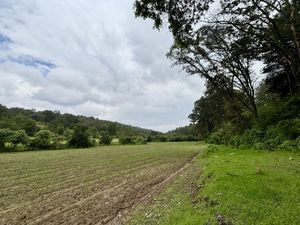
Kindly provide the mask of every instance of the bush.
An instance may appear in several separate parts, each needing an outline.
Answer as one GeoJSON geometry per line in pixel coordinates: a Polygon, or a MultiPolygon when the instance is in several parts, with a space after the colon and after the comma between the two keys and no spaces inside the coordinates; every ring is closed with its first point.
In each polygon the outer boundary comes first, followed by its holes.
{"type": "Polygon", "coordinates": [[[118,138],[113,138],[111,142],[112,145],[116,145],[120,144],[120,142],[118,138]]]}
{"type": "Polygon", "coordinates": [[[167,140],[168,139],[164,136],[160,136],[159,139],[160,142],[166,142],[167,140]]]}
{"type": "Polygon", "coordinates": [[[101,136],[100,143],[106,145],[110,145],[112,141],[112,137],[108,134],[109,133],[103,132],[101,136]]]}
{"type": "Polygon", "coordinates": [[[120,143],[124,145],[129,144],[134,144],[133,138],[131,137],[120,137],[119,140],[120,143]]]}
{"type": "Polygon", "coordinates": [[[170,136],[168,140],[168,141],[173,142],[178,142],[193,141],[198,141],[198,138],[192,135],[184,135],[176,134],[171,136],[170,136]]]}
{"type": "Polygon", "coordinates": [[[70,140],[69,143],[70,146],[78,148],[84,148],[92,146],[92,141],[91,141],[87,131],[87,128],[83,126],[77,126],[74,130],[74,131],[70,140]]]}
{"type": "Polygon", "coordinates": [[[143,137],[135,137],[133,140],[134,144],[147,144],[147,139],[143,137]]]}
{"type": "Polygon", "coordinates": [[[9,142],[13,133],[14,132],[8,129],[0,129],[0,150],[3,149],[1,150],[5,149],[5,143],[9,142]]]}
{"type": "Polygon", "coordinates": [[[281,150],[293,151],[297,150],[297,145],[296,141],[287,140],[285,141],[277,147],[280,149],[281,150]]]}
{"type": "Polygon", "coordinates": [[[51,132],[48,130],[39,130],[41,131],[37,132],[34,138],[34,139],[31,140],[30,146],[35,149],[47,149],[51,148],[51,132]]]}
{"type": "Polygon", "coordinates": [[[216,131],[211,134],[208,139],[208,142],[214,144],[223,144],[227,145],[230,144],[231,138],[232,136],[236,134],[236,128],[229,122],[224,124],[223,125],[223,126],[216,131]]]}
{"type": "Polygon", "coordinates": [[[13,132],[14,133],[10,136],[9,141],[12,144],[9,146],[13,148],[10,150],[24,150],[28,147],[29,143],[29,138],[25,131],[23,130],[20,130],[13,132]]]}
{"type": "Polygon", "coordinates": [[[238,148],[239,148],[241,144],[241,140],[240,136],[236,135],[234,136],[230,139],[230,143],[233,147],[238,148]]]}
{"type": "Polygon", "coordinates": [[[263,150],[267,149],[264,143],[262,142],[258,142],[254,144],[254,148],[257,150],[263,150]]]}
{"type": "Polygon", "coordinates": [[[52,141],[51,146],[56,149],[62,149],[66,147],[67,142],[65,137],[61,135],[55,134],[52,137],[52,141]]]}
{"type": "Polygon", "coordinates": [[[265,134],[263,131],[258,128],[253,127],[255,128],[250,129],[243,133],[244,134],[240,136],[240,144],[250,145],[254,145],[254,144],[259,142],[263,142],[265,134]]]}

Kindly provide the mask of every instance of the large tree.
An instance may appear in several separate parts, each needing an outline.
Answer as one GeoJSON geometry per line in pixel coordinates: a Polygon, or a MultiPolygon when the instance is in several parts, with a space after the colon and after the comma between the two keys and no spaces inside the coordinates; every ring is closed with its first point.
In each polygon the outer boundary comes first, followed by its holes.
{"type": "MultiPolygon", "coordinates": [[[[256,117],[253,87],[253,78],[251,72],[251,64],[255,59],[269,61],[263,57],[269,54],[276,54],[277,58],[281,58],[288,67],[288,76],[292,76],[296,84],[296,89],[299,89],[300,78],[300,59],[299,10],[299,1],[277,0],[228,0],[224,1],[210,0],[136,0],[135,5],[135,12],[137,16],[152,19],[156,28],[160,28],[164,22],[168,23],[169,28],[173,35],[174,39],[174,44],[168,55],[178,64],[181,64],[189,73],[201,75],[211,82],[216,82],[210,78],[218,76],[218,80],[221,80],[244,92],[245,99],[240,99],[243,104],[247,103],[247,107],[256,117]],[[214,76],[211,76],[211,68],[215,67],[214,72],[214,76]],[[210,36],[205,33],[205,30],[211,30],[210,36]],[[220,53],[222,60],[215,61],[216,56],[220,58],[220,53]],[[211,54],[207,54],[208,49],[211,54]]],[[[222,84],[217,83],[215,86],[219,88],[222,84]]]]}

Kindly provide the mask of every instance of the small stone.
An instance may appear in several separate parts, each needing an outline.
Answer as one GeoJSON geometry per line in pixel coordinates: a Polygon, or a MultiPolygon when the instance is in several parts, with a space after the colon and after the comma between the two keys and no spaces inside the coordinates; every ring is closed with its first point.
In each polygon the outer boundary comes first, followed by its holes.
{"type": "Polygon", "coordinates": [[[225,223],[225,219],[223,215],[219,214],[217,214],[217,220],[220,225],[226,224],[225,223]]]}

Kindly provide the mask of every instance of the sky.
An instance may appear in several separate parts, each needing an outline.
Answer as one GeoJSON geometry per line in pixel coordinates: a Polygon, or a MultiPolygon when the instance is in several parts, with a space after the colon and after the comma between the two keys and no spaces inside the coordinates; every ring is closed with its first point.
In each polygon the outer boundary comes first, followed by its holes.
{"type": "Polygon", "coordinates": [[[58,110],[63,113],[70,113],[78,115],[85,115],[161,131],[166,131],[189,124],[188,116],[191,112],[195,101],[200,98],[204,90],[203,80],[196,76],[189,76],[178,67],[172,67],[171,61],[165,56],[172,43],[172,37],[165,27],[161,31],[153,30],[153,22],[134,17],[133,6],[133,0],[53,0],[49,1],[41,0],[0,0],[0,104],[11,107],[33,108],[39,110],[58,110]]]}

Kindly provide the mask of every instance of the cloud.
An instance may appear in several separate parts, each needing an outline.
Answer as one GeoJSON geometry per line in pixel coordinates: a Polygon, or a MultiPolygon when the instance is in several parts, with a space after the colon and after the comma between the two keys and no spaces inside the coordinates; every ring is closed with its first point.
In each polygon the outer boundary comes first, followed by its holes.
{"type": "Polygon", "coordinates": [[[29,108],[59,110],[63,112],[93,116],[143,127],[165,131],[188,123],[187,115],[191,112],[194,101],[199,98],[203,90],[203,81],[197,77],[188,77],[178,68],[171,68],[171,63],[165,56],[172,42],[170,34],[164,29],[160,32],[153,30],[150,22],[135,18],[133,12],[133,1],[127,0],[122,1],[114,0],[109,1],[99,0],[54,0],[50,1],[34,0],[0,0],[0,103],[11,106],[17,106],[29,108]]]}

